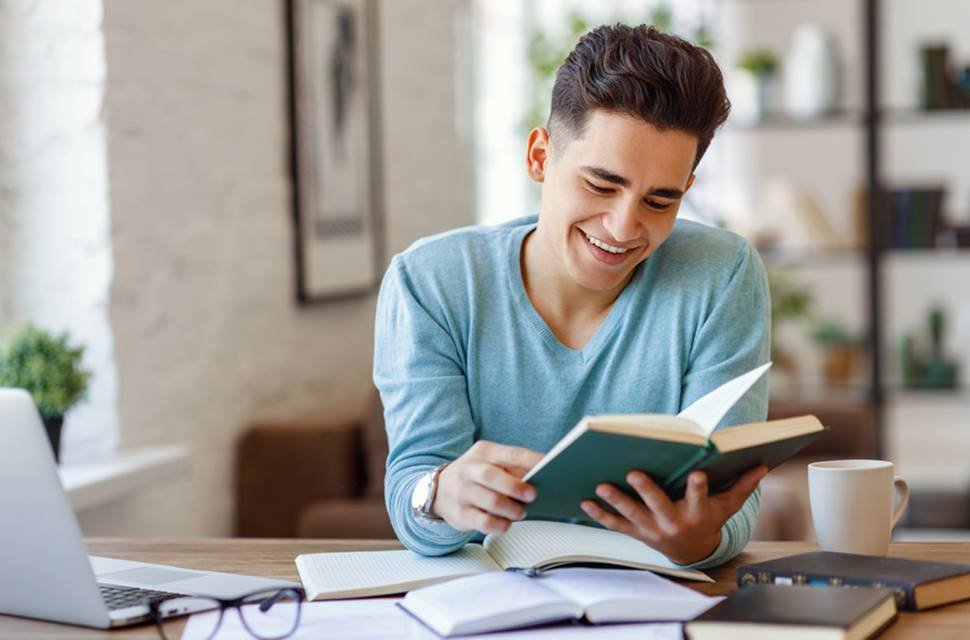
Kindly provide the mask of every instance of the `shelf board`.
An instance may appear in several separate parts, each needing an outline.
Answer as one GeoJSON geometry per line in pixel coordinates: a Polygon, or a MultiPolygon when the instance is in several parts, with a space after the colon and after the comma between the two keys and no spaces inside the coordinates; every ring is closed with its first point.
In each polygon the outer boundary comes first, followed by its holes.
{"type": "Polygon", "coordinates": [[[888,124],[915,124],[956,122],[962,124],[970,124],[970,109],[950,109],[928,110],[916,108],[897,108],[884,108],[880,115],[884,122],[888,124]]]}
{"type": "Polygon", "coordinates": [[[911,400],[923,402],[937,402],[941,401],[954,402],[970,402],[970,387],[962,385],[954,388],[926,388],[906,387],[899,384],[886,384],[883,388],[887,400],[911,400]]]}
{"type": "Polygon", "coordinates": [[[881,250],[883,255],[890,258],[915,259],[920,260],[924,259],[937,260],[965,260],[970,259],[970,247],[935,247],[931,248],[889,248],[881,250]]]}
{"type": "Polygon", "coordinates": [[[803,130],[812,131],[822,127],[836,127],[843,126],[856,127],[861,125],[864,121],[862,113],[857,111],[846,111],[837,111],[819,118],[804,119],[796,118],[782,112],[773,112],[766,114],[764,118],[756,123],[746,124],[733,123],[729,120],[727,124],[729,130],[742,132],[753,131],[794,130],[803,130]]]}
{"type": "Polygon", "coordinates": [[[861,248],[843,247],[807,247],[802,249],[789,248],[781,249],[767,249],[759,250],[760,255],[766,263],[779,266],[792,265],[808,265],[817,266],[834,265],[841,265],[847,262],[864,260],[866,256],[865,250],[861,248]]]}
{"type": "MultiPolygon", "coordinates": [[[[821,127],[845,126],[852,127],[860,127],[866,123],[866,114],[860,110],[840,110],[818,118],[806,119],[796,118],[782,112],[770,112],[758,123],[744,124],[728,122],[728,128],[732,131],[756,131],[799,130],[814,131],[821,127]]],[[[894,107],[880,110],[880,123],[884,125],[900,125],[954,123],[970,125],[970,109],[952,109],[924,110],[916,108],[894,107]]]]}

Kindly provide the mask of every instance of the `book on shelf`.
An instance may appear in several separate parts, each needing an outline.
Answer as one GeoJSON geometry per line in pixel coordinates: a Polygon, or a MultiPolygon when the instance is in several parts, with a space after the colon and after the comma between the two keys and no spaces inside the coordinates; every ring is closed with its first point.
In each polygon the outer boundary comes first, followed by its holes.
{"type": "Polygon", "coordinates": [[[595,499],[595,486],[607,481],[633,496],[637,495],[624,479],[631,470],[643,470],[674,500],[684,496],[688,474],[696,470],[706,471],[711,494],[726,490],[745,471],[762,464],[773,468],[819,437],[826,430],[816,417],[809,415],[714,429],[730,409],[768,369],[770,362],[739,376],[699,399],[676,416],[660,414],[623,414],[586,416],[565,436],[524,476],[524,480],[534,485],[537,493],[535,500],[526,506],[528,519],[565,521],[596,525],[579,506],[582,500],[595,499]]]}
{"type": "Polygon", "coordinates": [[[760,583],[855,587],[860,586],[884,586],[895,591],[898,609],[922,610],[970,598],[970,565],[822,551],[816,551],[740,567],[735,571],[738,584],[760,583]]]}
{"type": "Polygon", "coordinates": [[[841,590],[799,586],[782,586],[756,584],[744,586],[724,600],[685,625],[683,634],[690,640],[751,640],[783,638],[795,640],[801,638],[816,640],[863,640],[875,637],[896,620],[897,610],[892,590],[883,588],[864,588],[841,590]]]}
{"type": "Polygon", "coordinates": [[[926,186],[924,187],[903,187],[892,189],[889,194],[888,223],[889,241],[887,246],[891,248],[932,248],[936,246],[937,237],[943,227],[942,206],[945,189],[941,186],[926,186]]]}
{"type": "Polygon", "coordinates": [[[401,607],[440,635],[446,637],[490,632],[571,620],[594,624],[630,622],[679,622],[692,619],[718,602],[721,598],[707,596],[652,573],[615,569],[561,568],[530,577],[520,572],[494,572],[469,577],[410,591],[400,603],[401,607]],[[469,602],[476,602],[474,607],[467,606],[469,602]]]}
{"type": "Polygon", "coordinates": [[[604,529],[566,523],[521,521],[513,523],[505,533],[487,535],[482,544],[468,544],[448,556],[424,557],[407,550],[319,553],[298,555],[295,562],[309,600],[320,600],[363,597],[403,593],[413,589],[471,575],[503,571],[509,568],[543,570],[573,564],[595,564],[644,570],[690,580],[713,582],[705,573],[678,565],[645,544],[624,534],[604,529]]]}

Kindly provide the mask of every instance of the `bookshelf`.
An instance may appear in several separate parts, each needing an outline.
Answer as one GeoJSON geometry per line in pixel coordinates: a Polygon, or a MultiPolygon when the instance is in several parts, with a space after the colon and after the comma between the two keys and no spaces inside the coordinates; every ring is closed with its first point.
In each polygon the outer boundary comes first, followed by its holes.
{"type": "MultiPolygon", "coordinates": [[[[854,175],[844,181],[864,187],[867,193],[885,194],[899,183],[926,181],[947,172],[960,174],[963,185],[970,180],[970,163],[937,168],[931,151],[909,153],[911,139],[923,139],[922,149],[933,149],[945,143],[970,148],[970,109],[944,109],[927,111],[903,104],[900,86],[885,86],[887,76],[909,56],[917,56],[912,34],[901,37],[901,22],[925,19],[935,30],[949,18],[937,14],[947,9],[942,2],[931,3],[919,12],[893,0],[859,0],[851,6],[793,0],[784,3],[788,24],[819,19],[843,48],[843,61],[850,70],[843,82],[848,85],[841,109],[815,121],[794,120],[780,111],[772,111],[755,125],[728,126],[729,135],[759,138],[751,147],[778,162],[786,147],[809,147],[808,153],[820,157],[821,138],[830,146],[842,145],[843,154],[832,161],[856,167],[854,175]],[[812,14],[843,9],[844,20],[812,14]]],[[[948,438],[958,435],[960,421],[967,434],[957,442],[965,449],[970,448],[970,367],[963,366],[955,389],[916,389],[903,386],[897,364],[897,338],[917,312],[906,302],[905,293],[921,277],[920,294],[950,288],[951,300],[958,298],[960,286],[970,295],[970,247],[891,248],[884,245],[886,206],[879,198],[868,198],[864,210],[868,239],[861,248],[772,249],[761,253],[767,265],[799,273],[831,272],[830,279],[847,281],[852,292],[845,299],[860,297],[857,324],[866,337],[866,370],[864,378],[839,389],[807,388],[802,393],[803,399],[860,399],[873,410],[878,437],[874,456],[884,457],[920,436],[916,427],[901,435],[897,427],[887,431],[887,422],[920,422],[919,412],[948,419],[948,438]]],[[[751,16],[782,10],[758,0],[724,0],[728,3],[748,5],[741,12],[752,24],[760,24],[751,16]]],[[[810,180],[812,172],[805,163],[789,162],[788,167],[810,180]]],[[[969,199],[946,207],[967,214],[970,207],[969,199]]],[[[782,36],[768,36],[778,51],[782,36]]],[[[961,64],[970,64],[956,42],[961,64]]],[[[970,462],[961,468],[970,483],[970,462]]]]}

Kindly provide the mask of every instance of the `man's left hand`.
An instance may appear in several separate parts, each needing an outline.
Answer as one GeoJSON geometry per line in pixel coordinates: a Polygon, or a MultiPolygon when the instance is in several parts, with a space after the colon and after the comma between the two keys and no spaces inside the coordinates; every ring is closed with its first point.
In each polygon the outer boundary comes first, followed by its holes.
{"type": "Polygon", "coordinates": [[[769,469],[763,465],[747,471],[725,492],[708,496],[707,474],[698,470],[689,475],[685,496],[676,502],[671,501],[664,491],[642,471],[631,471],[625,479],[640,497],[639,501],[611,484],[599,484],[596,490],[597,496],[618,512],[613,514],[591,500],[584,500],[580,506],[593,519],[606,528],[624,533],[645,543],[678,564],[688,564],[702,560],[709,556],[720,544],[721,528],[730,517],[740,510],[746,500],[754,491],[769,469]]]}

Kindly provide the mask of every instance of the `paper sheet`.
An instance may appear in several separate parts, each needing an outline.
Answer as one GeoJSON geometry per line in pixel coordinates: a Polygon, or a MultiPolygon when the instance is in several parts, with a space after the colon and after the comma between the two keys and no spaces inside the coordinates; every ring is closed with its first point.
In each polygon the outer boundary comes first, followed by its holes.
{"type": "Polygon", "coordinates": [[[310,597],[315,597],[318,593],[349,597],[401,593],[418,584],[433,582],[444,578],[475,574],[499,568],[480,545],[470,544],[452,554],[439,557],[424,557],[406,550],[322,553],[299,555],[296,560],[298,571],[310,597]],[[403,584],[403,588],[393,588],[403,584]]]}
{"type": "MultiPolygon", "coordinates": [[[[386,640],[440,640],[438,636],[396,606],[398,599],[368,599],[303,603],[300,628],[290,637],[294,640],[357,640],[375,638],[386,640]]],[[[553,640],[561,638],[598,638],[618,640],[681,640],[680,624],[634,624],[594,626],[560,625],[536,629],[462,637],[469,640],[553,640]]],[[[214,640],[252,640],[235,611],[227,611],[214,640]]],[[[186,626],[181,640],[204,640],[212,627],[214,612],[193,615],[186,626]]]]}
{"type": "Polygon", "coordinates": [[[703,428],[707,437],[711,435],[723,417],[764,373],[773,364],[769,362],[725,383],[697,400],[678,414],[678,416],[692,420],[703,428]]]}

